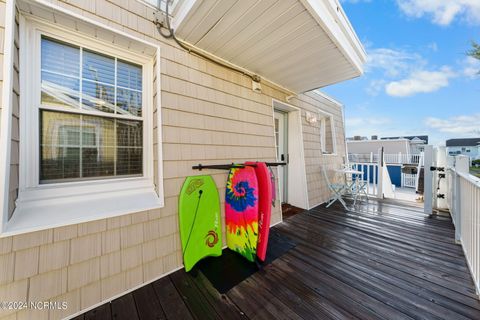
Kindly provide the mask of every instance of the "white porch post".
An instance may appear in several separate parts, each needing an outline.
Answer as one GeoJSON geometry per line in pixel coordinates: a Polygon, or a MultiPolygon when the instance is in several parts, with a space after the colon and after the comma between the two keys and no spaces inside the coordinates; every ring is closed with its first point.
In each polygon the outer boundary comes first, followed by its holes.
{"type": "Polygon", "coordinates": [[[433,162],[433,146],[427,145],[424,152],[424,193],[423,191],[424,197],[424,213],[430,215],[433,211],[433,175],[431,169],[433,162]]]}
{"type": "Polygon", "coordinates": [[[461,155],[455,157],[455,163],[454,186],[454,204],[453,204],[455,215],[454,213],[455,225],[455,241],[459,244],[461,241],[461,232],[462,228],[461,221],[461,207],[460,184],[460,179],[457,173],[464,173],[469,174],[469,157],[461,155]]]}
{"type": "MultiPolygon", "coordinates": [[[[436,198],[435,209],[447,209],[448,207],[447,201],[447,197],[446,197],[448,189],[446,176],[442,180],[438,175],[435,184],[440,189],[438,190],[440,194],[444,194],[445,198],[436,198]]],[[[441,167],[445,168],[445,171],[440,173],[447,174],[447,159],[446,155],[447,155],[445,146],[436,147],[436,163],[437,167],[441,167]]]]}
{"type": "Polygon", "coordinates": [[[384,156],[384,151],[383,147],[378,150],[378,157],[377,162],[378,164],[377,169],[378,167],[377,183],[378,181],[377,188],[377,198],[382,199],[383,199],[384,190],[383,181],[383,176],[384,156]]]}

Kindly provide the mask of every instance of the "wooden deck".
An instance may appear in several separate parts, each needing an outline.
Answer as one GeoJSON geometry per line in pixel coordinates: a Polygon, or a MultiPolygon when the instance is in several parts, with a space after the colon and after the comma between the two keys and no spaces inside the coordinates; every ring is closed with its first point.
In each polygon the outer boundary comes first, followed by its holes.
{"type": "Polygon", "coordinates": [[[396,204],[370,201],[369,205],[360,206],[356,211],[347,213],[338,206],[326,209],[322,206],[293,216],[274,228],[274,232],[282,234],[294,241],[296,245],[259,271],[254,273],[224,294],[219,293],[202,272],[186,273],[182,270],[80,316],[75,319],[310,319],[480,319],[480,302],[475,294],[473,285],[461,247],[454,243],[454,229],[449,219],[425,217],[419,208],[396,204]]]}

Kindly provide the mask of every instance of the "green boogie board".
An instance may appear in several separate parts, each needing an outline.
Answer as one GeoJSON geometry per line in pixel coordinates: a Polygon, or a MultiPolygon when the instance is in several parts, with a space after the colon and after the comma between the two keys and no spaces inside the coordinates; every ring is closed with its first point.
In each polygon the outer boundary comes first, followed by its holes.
{"type": "Polygon", "coordinates": [[[187,272],[200,260],[208,256],[220,256],[222,253],[220,206],[218,191],[214,181],[210,176],[192,176],[185,179],[179,198],[179,223],[184,265],[187,272]]]}

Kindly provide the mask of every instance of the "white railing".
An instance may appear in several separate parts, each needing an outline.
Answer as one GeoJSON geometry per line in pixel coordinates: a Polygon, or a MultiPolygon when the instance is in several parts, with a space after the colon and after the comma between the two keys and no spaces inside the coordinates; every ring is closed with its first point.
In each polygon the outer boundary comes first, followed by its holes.
{"type": "MultiPolygon", "coordinates": [[[[414,164],[418,165],[423,159],[422,154],[405,154],[399,153],[397,154],[384,154],[385,163],[390,164],[414,164]]],[[[369,162],[374,163],[378,162],[378,154],[374,153],[370,153],[358,154],[349,153],[348,157],[350,162],[357,162],[364,163],[369,162]]]]}
{"type": "Polygon", "coordinates": [[[417,174],[410,174],[402,173],[401,178],[402,179],[401,183],[402,187],[413,188],[417,187],[416,186],[416,184],[417,174]]]}
{"type": "Polygon", "coordinates": [[[448,188],[447,193],[447,202],[455,227],[455,238],[462,245],[467,261],[471,273],[477,290],[477,294],[480,294],[480,180],[469,173],[469,162],[468,157],[463,156],[456,157],[454,166],[447,168],[446,176],[448,188]]]}

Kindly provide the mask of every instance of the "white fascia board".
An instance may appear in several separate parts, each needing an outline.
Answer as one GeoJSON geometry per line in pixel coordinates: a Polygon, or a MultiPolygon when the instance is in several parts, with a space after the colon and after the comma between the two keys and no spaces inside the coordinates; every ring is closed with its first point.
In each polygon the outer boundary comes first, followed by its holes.
{"type": "Polygon", "coordinates": [[[179,8],[177,8],[177,11],[171,22],[171,27],[175,30],[179,29],[178,28],[188,15],[189,13],[194,11],[201,3],[203,1],[199,0],[186,0],[181,3],[179,8]]]}
{"type": "Polygon", "coordinates": [[[312,92],[317,95],[334,104],[337,106],[342,108],[344,105],[340,102],[332,97],[326,94],[318,89],[316,90],[310,92],[312,92]]]}
{"type": "MultiPolygon", "coordinates": [[[[335,13],[329,0],[299,0],[336,45],[346,58],[353,66],[357,71],[359,75],[363,74],[363,65],[366,60],[366,55],[362,45],[356,36],[352,39],[351,37],[354,33],[350,26],[343,26],[343,31],[340,25],[339,18],[335,19],[334,15],[335,13]],[[347,38],[348,31],[346,34],[345,30],[352,30],[347,38]]],[[[343,20],[347,21],[345,16],[343,20]]],[[[339,4],[335,6],[340,6],[339,4]]]]}

